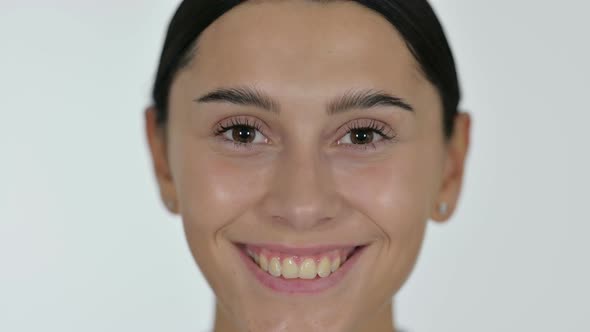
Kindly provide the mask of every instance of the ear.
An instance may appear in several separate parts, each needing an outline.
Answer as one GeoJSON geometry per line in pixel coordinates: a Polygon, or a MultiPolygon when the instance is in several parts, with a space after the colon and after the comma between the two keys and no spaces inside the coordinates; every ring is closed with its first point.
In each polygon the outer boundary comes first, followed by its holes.
{"type": "Polygon", "coordinates": [[[445,161],[442,181],[437,201],[435,203],[431,217],[434,221],[443,222],[449,219],[458,203],[464,175],[465,163],[470,142],[471,118],[469,114],[461,112],[456,116],[454,124],[454,131],[452,136],[445,146],[445,161]],[[441,204],[446,204],[446,208],[441,208],[441,204]]]}
{"type": "Polygon", "coordinates": [[[160,194],[162,200],[169,211],[174,214],[178,213],[177,208],[177,202],[176,191],[168,159],[167,148],[167,141],[165,127],[157,124],[157,110],[152,106],[145,109],[145,129],[150,150],[154,169],[157,181],[159,186],[160,194]]]}

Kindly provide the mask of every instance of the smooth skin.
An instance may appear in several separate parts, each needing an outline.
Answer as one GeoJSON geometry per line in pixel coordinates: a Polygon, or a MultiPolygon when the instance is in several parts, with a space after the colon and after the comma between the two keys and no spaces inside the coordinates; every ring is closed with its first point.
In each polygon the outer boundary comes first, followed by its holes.
{"type": "Polygon", "coordinates": [[[450,140],[444,139],[441,100],[434,86],[428,82],[395,28],[379,14],[353,2],[320,3],[294,0],[280,1],[247,1],[226,13],[202,33],[192,62],[180,71],[173,83],[169,100],[169,117],[165,126],[157,126],[153,107],[145,111],[146,130],[162,199],[173,213],[181,215],[187,240],[196,262],[215,293],[217,298],[215,332],[260,331],[362,331],[395,332],[392,299],[411,273],[420,250],[428,220],[443,222],[451,216],[459,198],[469,142],[470,116],[461,112],[455,119],[454,134],[450,140]],[[294,246],[362,243],[368,246],[354,267],[338,285],[318,294],[280,294],[266,288],[255,279],[237,254],[235,243],[277,243],[294,246]],[[413,107],[413,111],[385,104],[328,114],[329,104],[343,95],[367,89],[382,91],[400,98],[413,107]],[[276,108],[273,113],[258,106],[219,101],[199,102],[195,100],[217,88],[250,88],[267,97],[276,108]],[[245,127],[233,128],[219,134],[217,128],[244,120],[259,127],[242,136],[245,127]],[[350,131],[374,123],[395,139],[387,140],[372,130],[350,131]],[[438,206],[442,201],[450,205],[447,214],[439,215],[438,206]],[[371,135],[369,140],[354,140],[359,135],[371,135]],[[235,139],[253,138],[234,146],[235,139]]]}

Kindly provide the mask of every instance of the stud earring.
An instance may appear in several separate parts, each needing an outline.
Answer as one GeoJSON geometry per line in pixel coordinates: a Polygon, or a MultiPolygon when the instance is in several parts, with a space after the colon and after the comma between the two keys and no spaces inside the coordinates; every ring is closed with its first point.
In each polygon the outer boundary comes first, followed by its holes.
{"type": "Polygon", "coordinates": [[[439,214],[443,215],[443,216],[447,214],[448,210],[448,204],[445,202],[443,202],[439,204],[438,211],[439,209],[439,214]]]}

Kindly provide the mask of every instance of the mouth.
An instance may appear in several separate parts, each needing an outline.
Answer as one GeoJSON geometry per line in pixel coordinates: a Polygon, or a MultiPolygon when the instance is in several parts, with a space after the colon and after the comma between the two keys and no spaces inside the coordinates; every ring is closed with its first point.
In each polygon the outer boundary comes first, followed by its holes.
{"type": "Polygon", "coordinates": [[[265,245],[235,244],[248,269],[261,284],[272,290],[282,293],[317,293],[337,285],[351,269],[356,262],[367,245],[354,245],[332,246],[298,248],[279,245],[265,245]]]}

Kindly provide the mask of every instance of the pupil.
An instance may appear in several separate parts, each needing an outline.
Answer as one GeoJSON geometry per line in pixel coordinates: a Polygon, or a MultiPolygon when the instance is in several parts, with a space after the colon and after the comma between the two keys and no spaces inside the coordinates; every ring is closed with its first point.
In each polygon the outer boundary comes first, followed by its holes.
{"type": "Polygon", "coordinates": [[[353,133],[352,137],[353,137],[351,141],[355,144],[364,144],[368,143],[372,140],[373,136],[373,132],[365,130],[354,130],[353,133]]]}
{"type": "Polygon", "coordinates": [[[251,128],[244,126],[238,126],[233,129],[233,134],[232,132],[233,139],[242,143],[249,143],[253,141],[255,137],[255,133],[253,132],[251,128]]]}

